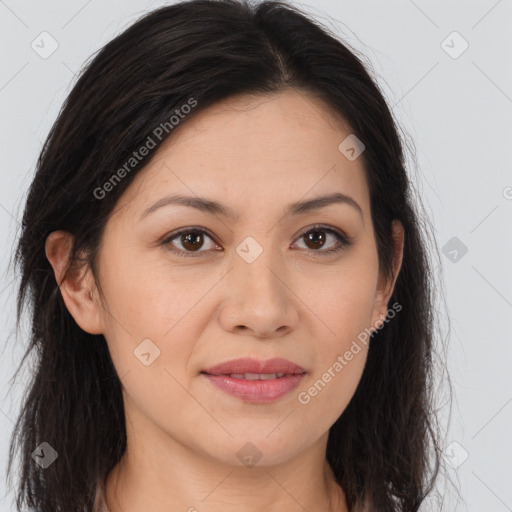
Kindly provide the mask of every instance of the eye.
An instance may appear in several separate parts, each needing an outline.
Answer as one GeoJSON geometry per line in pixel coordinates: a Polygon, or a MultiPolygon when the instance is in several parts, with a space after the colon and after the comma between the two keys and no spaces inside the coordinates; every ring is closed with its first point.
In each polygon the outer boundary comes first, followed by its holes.
{"type": "Polygon", "coordinates": [[[326,254],[331,254],[336,253],[347,247],[353,243],[349,237],[340,233],[337,230],[319,225],[315,225],[302,233],[297,241],[304,241],[306,246],[305,249],[310,252],[326,254]],[[328,242],[330,238],[331,243],[328,242]]]}
{"type": "MultiPolygon", "coordinates": [[[[213,235],[203,228],[187,227],[171,234],[161,243],[170,251],[181,257],[195,257],[209,250],[221,250],[216,242],[213,235]]],[[[309,228],[300,235],[298,241],[304,241],[307,247],[298,247],[312,253],[329,254],[336,253],[347,247],[353,243],[349,237],[332,228],[326,227],[318,225],[309,228]]]]}
{"type": "Polygon", "coordinates": [[[169,250],[180,256],[191,257],[198,255],[193,253],[200,253],[215,248],[216,244],[213,238],[213,236],[203,229],[188,227],[190,228],[184,228],[172,234],[162,242],[163,245],[168,246],[169,250]],[[205,244],[205,240],[207,239],[211,242],[205,244]],[[180,245],[176,247],[175,243],[180,245]]]}

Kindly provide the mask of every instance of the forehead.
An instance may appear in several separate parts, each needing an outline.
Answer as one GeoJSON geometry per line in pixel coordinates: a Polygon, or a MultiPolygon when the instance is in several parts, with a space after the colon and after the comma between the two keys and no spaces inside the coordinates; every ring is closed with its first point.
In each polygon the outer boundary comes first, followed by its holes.
{"type": "Polygon", "coordinates": [[[128,194],[132,207],[137,210],[145,208],[148,202],[168,192],[181,192],[221,200],[241,212],[250,205],[257,209],[257,203],[273,201],[282,204],[336,191],[351,195],[364,209],[369,200],[365,173],[361,157],[350,162],[337,147],[351,133],[350,126],[337,114],[333,113],[323,101],[301,91],[288,90],[272,95],[240,96],[224,100],[199,112],[187,120],[186,116],[156,153],[150,163],[137,174],[129,188],[136,189],[136,195],[128,194]]]}
{"type": "Polygon", "coordinates": [[[243,153],[250,155],[257,151],[271,149],[282,148],[282,152],[292,148],[298,156],[311,146],[317,146],[323,139],[326,146],[333,140],[324,140],[327,134],[335,135],[337,139],[340,133],[350,134],[350,126],[338,113],[333,111],[324,101],[306,92],[293,89],[289,89],[272,94],[240,95],[223,100],[199,112],[188,121],[184,115],[182,126],[176,127],[170,137],[160,149],[164,151],[170,147],[189,147],[201,142],[206,143],[212,152],[216,143],[223,143],[218,149],[226,157],[243,153]],[[297,146],[297,142],[309,142],[305,147],[297,146]]]}

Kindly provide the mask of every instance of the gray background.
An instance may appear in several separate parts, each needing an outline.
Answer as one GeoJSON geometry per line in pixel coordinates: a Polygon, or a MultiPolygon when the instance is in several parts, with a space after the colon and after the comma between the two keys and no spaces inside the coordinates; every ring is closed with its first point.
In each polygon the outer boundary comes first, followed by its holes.
{"type": "MultiPolygon", "coordinates": [[[[451,481],[460,489],[458,506],[454,492],[441,481],[438,492],[454,494],[452,510],[512,511],[511,460],[512,386],[510,370],[512,347],[509,323],[512,319],[512,274],[509,267],[512,257],[512,180],[510,150],[512,138],[512,0],[455,1],[397,0],[383,2],[375,1],[311,0],[307,4],[295,2],[365,55],[399,122],[414,143],[416,163],[410,158],[410,173],[434,226],[438,249],[436,270],[446,301],[446,313],[441,305],[443,335],[449,342],[447,359],[455,396],[444,448],[451,481]]],[[[14,337],[15,305],[15,283],[12,268],[8,267],[26,193],[41,146],[83,63],[89,56],[146,11],[165,4],[159,1],[116,0],[106,3],[98,0],[44,1],[0,0],[0,37],[2,64],[0,68],[0,101],[2,116],[0,127],[0,230],[1,238],[0,325],[2,341],[0,417],[2,476],[0,483],[0,509],[8,511],[14,494],[5,485],[8,445],[26,379],[22,376],[10,395],[7,387],[21,356],[27,328],[22,322],[19,340],[14,337]],[[56,51],[45,59],[40,54],[53,44],[58,44],[56,51]]],[[[446,426],[448,413],[445,407],[440,415],[446,426]]]]}

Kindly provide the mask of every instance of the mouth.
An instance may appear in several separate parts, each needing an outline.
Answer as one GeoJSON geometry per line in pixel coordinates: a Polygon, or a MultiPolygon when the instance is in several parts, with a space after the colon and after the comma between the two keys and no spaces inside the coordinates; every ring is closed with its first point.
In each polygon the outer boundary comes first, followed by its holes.
{"type": "Polygon", "coordinates": [[[261,360],[250,358],[240,358],[224,362],[203,370],[201,373],[205,373],[211,375],[229,375],[239,379],[252,380],[269,380],[295,374],[306,373],[305,369],[292,361],[282,358],[274,358],[267,360],[261,360]]]}
{"type": "Polygon", "coordinates": [[[275,401],[287,395],[298,386],[307,373],[302,367],[285,359],[276,358],[268,361],[263,361],[251,359],[241,359],[229,361],[200,372],[201,374],[218,389],[245,402],[257,404],[268,403],[275,401]]]}
{"type": "Polygon", "coordinates": [[[233,379],[244,380],[252,380],[250,381],[259,380],[268,380],[279,379],[291,375],[295,375],[304,373],[306,372],[292,373],[286,373],[282,372],[276,373],[242,373],[220,374],[212,374],[205,372],[200,372],[206,375],[210,375],[223,376],[229,377],[233,379]]]}

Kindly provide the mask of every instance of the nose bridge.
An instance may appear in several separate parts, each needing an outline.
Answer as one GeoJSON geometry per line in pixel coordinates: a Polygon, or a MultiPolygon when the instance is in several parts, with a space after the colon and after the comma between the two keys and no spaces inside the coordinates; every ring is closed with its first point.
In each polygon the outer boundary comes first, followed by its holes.
{"type": "Polygon", "coordinates": [[[229,283],[227,289],[227,295],[221,316],[224,322],[224,328],[230,330],[237,329],[248,330],[259,336],[270,336],[274,333],[287,331],[295,325],[297,316],[292,294],[285,283],[284,270],[276,251],[269,247],[270,237],[264,247],[252,237],[247,237],[236,249],[233,259],[232,269],[229,273],[229,283]]]}
{"type": "Polygon", "coordinates": [[[276,256],[276,252],[271,246],[270,238],[266,238],[265,248],[252,237],[247,237],[236,249],[236,256],[234,256],[234,269],[237,280],[239,280],[242,288],[237,290],[250,298],[254,301],[265,303],[276,303],[282,301],[284,290],[282,290],[283,284],[276,276],[281,268],[281,274],[284,274],[281,265],[276,256]]]}

